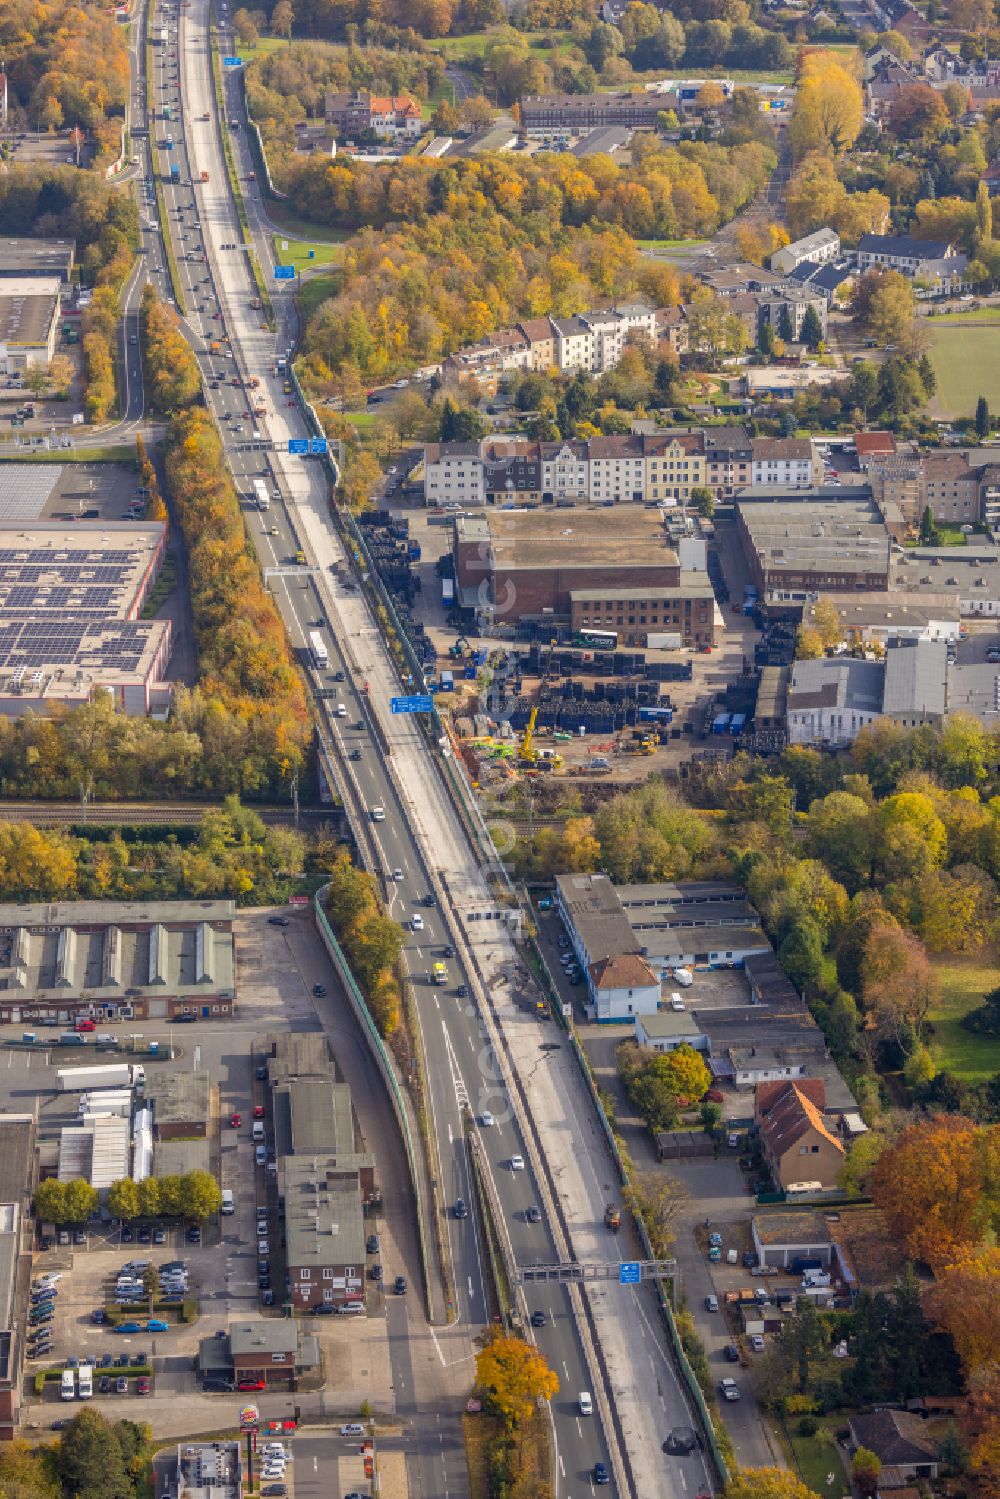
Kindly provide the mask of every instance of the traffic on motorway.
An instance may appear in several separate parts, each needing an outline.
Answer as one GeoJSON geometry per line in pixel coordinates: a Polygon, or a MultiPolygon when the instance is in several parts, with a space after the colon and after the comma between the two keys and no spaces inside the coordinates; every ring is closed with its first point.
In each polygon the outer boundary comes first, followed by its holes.
{"type": "MultiPolygon", "coordinates": [[[[542,1192],[531,1168],[532,1155],[501,1081],[451,939],[451,930],[425,867],[410,813],[373,730],[373,713],[389,709],[371,703],[336,620],[336,593],[353,587],[332,531],[328,557],[307,557],[296,513],[314,497],[325,508],[330,480],[321,465],[288,456],[287,441],[310,433],[281,364],[292,353],[286,338],[295,316],[282,282],[272,288],[280,333],[265,329],[224,164],[210,63],[207,0],[180,9],[172,0],[158,8],[167,40],[153,48],[153,76],[148,85],[149,142],[142,142],[141,198],[146,247],[145,274],[171,300],[164,236],[173,247],[184,303],[182,327],[198,357],[209,407],[219,424],[227,457],[268,582],[310,675],[343,776],[350,776],[367,817],[390,912],[405,928],[404,957],[413,982],[429,1075],[430,1102],[453,1267],[457,1322],[469,1344],[488,1319],[486,1254],[475,1213],[465,1134],[471,1114],[514,1260],[519,1265],[553,1264],[558,1256],[542,1192]],[[164,218],[160,221],[154,172],[159,172],[164,218]]],[[[590,1492],[595,1484],[615,1489],[615,1467],[568,1291],[553,1283],[525,1288],[527,1328],[560,1378],[560,1391],[552,1403],[557,1492],[566,1497],[590,1492]]],[[[231,137],[239,174],[245,183],[250,168],[239,87],[226,78],[226,110],[237,126],[231,137]]],[[[266,270],[274,265],[255,186],[247,205],[259,262],[266,270]]],[[[398,1297],[389,1310],[391,1330],[422,1318],[418,1297],[398,1297]]],[[[705,1488],[703,1463],[691,1475],[692,1488],[705,1488]]]]}

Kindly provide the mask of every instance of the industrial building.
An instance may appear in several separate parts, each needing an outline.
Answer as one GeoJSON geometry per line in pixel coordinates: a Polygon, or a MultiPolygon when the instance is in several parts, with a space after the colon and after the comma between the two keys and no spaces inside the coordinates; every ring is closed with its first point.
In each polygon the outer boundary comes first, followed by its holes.
{"type": "Polygon", "coordinates": [[[84,1116],[80,1124],[63,1128],[60,1134],[57,1175],[62,1182],[84,1179],[103,1196],[114,1182],[130,1176],[130,1148],[131,1124],[128,1118],[101,1114],[84,1116]]]}
{"type": "Polygon", "coordinates": [[[811,491],[749,487],[735,501],[736,526],[752,581],[764,596],[793,597],[819,591],[886,591],[889,585],[890,539],[886,524],[866,485],[852,490],[822,487],[811,491]]]}
{"type": "Polygon", "coordinates": [[[0,280],[30,276],[57,276],[61,283],[68,286],[72,278],[75,256],[75,241],[71,239],[13,238],[0,237],[0,280]]]}
{"type": "Polygon", "coordinates": [[[0,1117],[0,1442],[15,1438],[20,1417],[24,1352],[23,1304],[18,1300],[18,1285],[26,1286],[30,1260],[29,1247],[24,1231],[26,1215],[35,1184],[35,1118],[28,1114],[5,1114],[0,1117]]]}
{"type": "Polygon", "coordinates": [[[175,1476],[178,1499],[243,1499],[241,1444],[238,1440],[197,1443],[186,1441],[178,1445],[175,1476]]]}
{"type": "Polygon", "coordinates": [[[61,283],[57,277],[27,277],[0,279],[0,372],[8,376],[22,376],[28,369],[44,368],[51,362],[56,350],[61,301],[61,283]]]}
{"type": "Polygon", "coordinates": [[[613,517],[601,510],[533,510],[457,516],[453,545],[457,603],[483,620],[510,623],[526,619],[619,631],[623,643],[646,644],[646,635],[660,631],[679,632],[685,645],[712,644],[715,637],[715,598],[704,565],[683,572],[660,511],[637,505],[616,506],[613,517]]]}
{"type": "Polygon", "coordinates": [[[139,617],[160,569],[166,545],[166,527],[160,523],[116,525],[100,521],[80,521],[68,527],[64,522],[37,520],[28,525],[0,522],[0,713],[12,717],[47,712],[53,704],[72,706],[89,701],[97,690],[106,690],[126,713],[140,715],[168,705],[170,689],[162,685],[170,655],[171,631],[170,621],[144,621],[139,617]]]}
{"type": "Polygon", "coordinates": [[[170,1019],[182,1014],[221,1016],[232,1014],[235,1001],[234,903],[226,900],[208,901],[117,902],[107,901],[0,905],[0,1022],[71,1026],[79,1017],[112,1023],[121,1020],[170,1019]]]}
{"type": "Polygon", "coordinates": [[[840,748],[850,745],[863,727],[884,716],[909,729],[924,724],[941,727],[946,709],[947,643],[945,639],[889,638],[884,660],[875,661],[843,656],[794,661],[786,700],[789,743],[840,748]]]}
{"type": "Polygon", "coordinates": [[[151,1071],[146,1086],[146,1100],[152,1107],[155,1136],[158,1142],[179,1139],[190,1141],[207,1139],[211,1109],[211,1097],[212,1087],[210,1074],[206,1070],[196,1069],[191,1071],[151,1071]]]}

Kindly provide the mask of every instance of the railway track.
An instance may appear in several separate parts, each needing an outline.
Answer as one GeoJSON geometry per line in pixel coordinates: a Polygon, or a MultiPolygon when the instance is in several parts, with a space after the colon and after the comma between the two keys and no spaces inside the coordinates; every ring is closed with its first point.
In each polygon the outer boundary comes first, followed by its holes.
{"type": "MultiPolygon", "coordinates": [[[[197,825],[207,812],[225,810],[221,803],[89,803],[83,808],[79,802],[58,802],[0,801],[0,822],[29,822],[37,826],[82,825],[106,826],[111,825],[197,825]]],[[[293,809],[288,806],[261,805],[253,808],[266,824],[293,825],[296,819],[293,809]]],[[[299,826],[313,827],[338,818],[338,808],[300,808],[298,818],[299,826]]]]}

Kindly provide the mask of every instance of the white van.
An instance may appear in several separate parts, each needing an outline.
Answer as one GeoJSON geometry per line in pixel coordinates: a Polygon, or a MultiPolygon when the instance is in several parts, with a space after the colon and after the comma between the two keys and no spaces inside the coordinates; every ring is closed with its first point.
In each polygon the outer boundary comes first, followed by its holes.
{"type": "Polygon", "coordinates": [[[673,1011],[684,1011],[685,1007],[684,1002],[680,994],[676,991],[671,993],[670,998],[670,1009],[673,1011]]]}
{"type": "Polygon", "coordinates": [[[235,1203],[233,1189],[222,1189],[221,1196],[221,1214],[225,1216],[233,1215],[235,1211],[235,1203]]]}
{"type": "Polygon", "coordinates": [[[336,1310],[338,1315],[363,1315],[365,1312],[365,1305],[361,1302],[343,1302],[338,1305],[336,1310]]]}
{"type": "Polygon", "coordinates": [[[78,1393],[80,1400],[90,1400],[93,1396],[93,1366],[82,1363],[78,1372],[79,1384],[78,1393]]]}
{"type": "Polygon", "coordinates": [[[582,1416],[593,1416],[593,1404],[591,1395],[589,1391],[584,1391],[579,1394],[578,1399],[579,1411],[582,1416]]]}
{"type": "Polygon", "coordinates": [[[693,976],[690,970],[683,967],[679,967],[674,970],[673,975],[674,980],[682,987],[688,987],[692,985],[693,980],[693,976]]]}
{"type": "Polygon", "coordinates": [[[263,1121],[254,1121],[252,1128],[252,1138],[254,1143],[263,1143],[265,1139],[265,1133],[263,1121]]]}
{"type": "Polygon", "coordinates": [[[71,1401],[75,1399],[76,1392],[75,1381],[75,1371],[72,1369],[66,1369],[62,1372],[60,1393],[62,1401],[71,1401]]]}

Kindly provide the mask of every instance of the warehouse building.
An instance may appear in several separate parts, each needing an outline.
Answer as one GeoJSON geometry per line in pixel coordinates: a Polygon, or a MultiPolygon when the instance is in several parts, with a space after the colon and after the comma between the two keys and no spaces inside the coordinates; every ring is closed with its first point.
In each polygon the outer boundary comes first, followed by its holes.
{"type": "MultiPolygon", "coordinates": [[[[642,505],[615,506],[613,517],[603,510],[562,512],[546,510],[496,512],[456,517],[453,548],[459,605],[483,617],[510,623],[527,618],[569,622],[573,613],[573,593],[587,596],[577,600],[578,616],[622,615],[626,627],[647,628],[650,616],[651,590],[676,590],[675,600],[683,606],[680,561],[672,546],[661,514],[642,505]]],[[[690,595],[695,616],[706,616],[700,628],[711,630],[710,586],[703,601],[696,604],[697,590],[690,595]]],[[[664,599],[657,598],[658,618],[664,599]]]]}
{"type": "Polygon", "coordinates": [[[0,372],[8,376],[22,376],[28,369],[44,368],[51,362],[56,350],[61,301],[60,293],[61,283],[57,277],[21,277],[0,280],[0,372]]]}
{"type": "Polygon", "coordinates": [[[56,276],[63,285],[68,285],[72,278],[75,256],[75,241],[71,239],[21,238],[0,237],[0,279],[4,280],[29,276],[56,276]]]}
{"type": "Polygon", "coordinates": [[[190,1071],[151,1071],[146,1084],[146,1100],[152,1107],[156,1138],[159,1142],[174,1139],[194,1140],[207,1138],[211,1107],[211,1079],[208,1071],[197,1069],[190,1071]]]}
{"type": "Polygon", "coordinates": [[[100,521],[78,521],[70,527],[61,522],[39,520],[25,526],[15,521],[0,525],[0,714],[18,718],[28,712],[47,713],[53,704],[72,706],[87,702],[100,690],[110,693],[118,707],[138,716],[168,705],[170,691],[163,683],[171,648],[171,622],[141,619],[141,611],[158,575],[166,547],[166,527],[160,523],[115,525],[100,521]]]}
{"type": "Polygon", "coordinates": [[[810,491],[750,487],[737,497],[735,507],[737,527],[750,575],[763,596],[802,597],[816,591],[887,591],[889,583],[890,539],[886,524],[867,487],[850,490],[823,487],[810,491]]]}
{"type": "Polygon", "coordinates": [[[235,1002],[234,905],[233,901],[116,902],[108,901],[0,905],[0,1022],[72,1027],[78,1019],[113,1023],[120,1020],[173,1019],[181,1015],[222,1016],[232,1014],[235,1002]]]}

